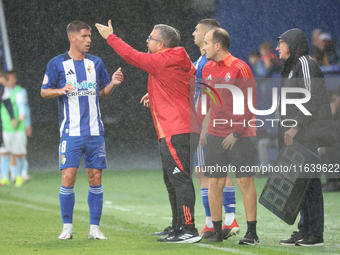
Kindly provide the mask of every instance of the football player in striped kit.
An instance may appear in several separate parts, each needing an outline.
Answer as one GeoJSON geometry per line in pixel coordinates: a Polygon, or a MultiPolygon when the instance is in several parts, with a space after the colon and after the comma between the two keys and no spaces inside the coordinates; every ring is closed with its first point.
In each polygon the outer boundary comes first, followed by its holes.
{"type": "Polygon", "coordinates": [[[88,201],[90,220],[90,226],[89,239],[107,239],[99,229],[99,224],[102,212],[103,196],[103,191],[101,183],[103,169],[107,168],[103,124],[100,116],[99,97],[108,98],[112,93],[116,86],[123,82],[124,78],[120,68],[113,74],[111,82],[103,61],[98,57],[88,54],[91,42],[91,26],[81,21],[73,21],[67,27],[67,33],[70,44],[70,50],[51,59],[47,66],[41,90],[41,96],[46,99],[58,97],[60,137],[59,155],[62,174],[62,182],[59,195],[61,214],[64,226],[59,239],[71,239],[73,234],[73,210],[75,201],[74,192],[74,186],[81,157],[83,156],[89,184],[88,201]]]}

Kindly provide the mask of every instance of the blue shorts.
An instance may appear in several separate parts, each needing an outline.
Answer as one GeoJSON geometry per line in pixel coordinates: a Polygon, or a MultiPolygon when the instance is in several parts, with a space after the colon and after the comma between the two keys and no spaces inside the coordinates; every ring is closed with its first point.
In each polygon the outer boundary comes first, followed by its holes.
{"type": "MultiPolygon", "coordinates": [[[[195,169],[196,167],[205,166],[206,151],[206,147],[201,147],[200,143],[198,143],[198,144],[195,155],[194,156],[194,165],[195,169]]],[[[200,132],[202,132],[202,125],[200,128],[200,132]]]]}
{"type": "Polygon", "coordinates": [[[104,136],[78,136],[76,137],[69,137],[60,139],[59,151],[59,155],[60,169],[79,167],[80,160],[83,155],[85,165],[85,168],[99,169],[103,169],[107,168],[106,160],[106,156],[104,136]]]}
{"type": "Polygon", "coordinates": [[[196,152],[194,156],[194,167],[206,166],[205,165],[206,149],[206,147],[203,147],[203,149],[199,143],[196,151],[196,152]]]}

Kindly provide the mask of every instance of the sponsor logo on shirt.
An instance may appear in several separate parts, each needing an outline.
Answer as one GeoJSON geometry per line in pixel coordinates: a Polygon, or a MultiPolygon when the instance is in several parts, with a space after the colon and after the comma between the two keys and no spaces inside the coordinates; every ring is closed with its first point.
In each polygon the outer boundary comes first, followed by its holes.
{"type": "Polygon", "coordinates": [[[88,96],[92,96],[96,95],[96,91],[94,90],[86,90],[84,91],[71,91],[67,92],[67,96],[70,98],[73,97],[88,96]]]}
{"type": "Polygon", "coordinates": [[[69,82],[65,85],[67,86],[71,86],[76,88],[78,90],[67,92],[67,96],[70,98],[71,97],[90,96],[93,96],[97,94],[96,90],[97,86],[97,83],[89,83],[86,81],[84,81],[80,83],[74,82],[69,82]],[[84,90],[79,90],[82,89],[84,90]]]}
{"type": "Polygon", "coordinates": [[[75,82],[71,83],[73,82],[69,82],[65,85],[67,86],[71,86],[76,88],[77,89],[96,89],[97,87],[97,83],[87,83],[87,81],[84,81],[80,83],[75,82]]]}

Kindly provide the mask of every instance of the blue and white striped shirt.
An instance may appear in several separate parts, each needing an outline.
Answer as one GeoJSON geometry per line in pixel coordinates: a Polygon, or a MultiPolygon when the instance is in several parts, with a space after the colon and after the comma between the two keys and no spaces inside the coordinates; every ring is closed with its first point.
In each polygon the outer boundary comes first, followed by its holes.
{"type": "Polygon", "coordinates": [[[61,88],[68,86],[74,86],[76,90],[68,92],[66,95],[58,97],[59,122],[60,134],[61,137],[76,136],[95,136],[104,135],[104,130],[100,115],[99,100],[99,91],[110,83],[110,78],[103,62],[100,58],[89,54],[85,54],[85,59],[79,61],[71,59],[67,52],[50,60],[47,67],[42,87],[42,89],[53,88],[51,89],[61,88]]]}

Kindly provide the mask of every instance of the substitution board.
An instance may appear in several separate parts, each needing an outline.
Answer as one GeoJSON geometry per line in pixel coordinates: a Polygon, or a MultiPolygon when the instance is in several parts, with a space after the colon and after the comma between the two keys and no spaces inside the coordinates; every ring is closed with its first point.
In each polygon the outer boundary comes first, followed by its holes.
{"type": "Polygon", "coordinates": [[[311,182],[311,179],[316,177],[316,171],[309,168],[309,166],[320,164],[320,158],[314,153],[298,142],[295,139],[292,146],[286,146],[281,150],[273,168],[273,172],[268,179],[266,183],[258,202],[265,207],[288,224],[293,225],[299,212],[302,203],[305,198],[306,194],[311,182]]]}

